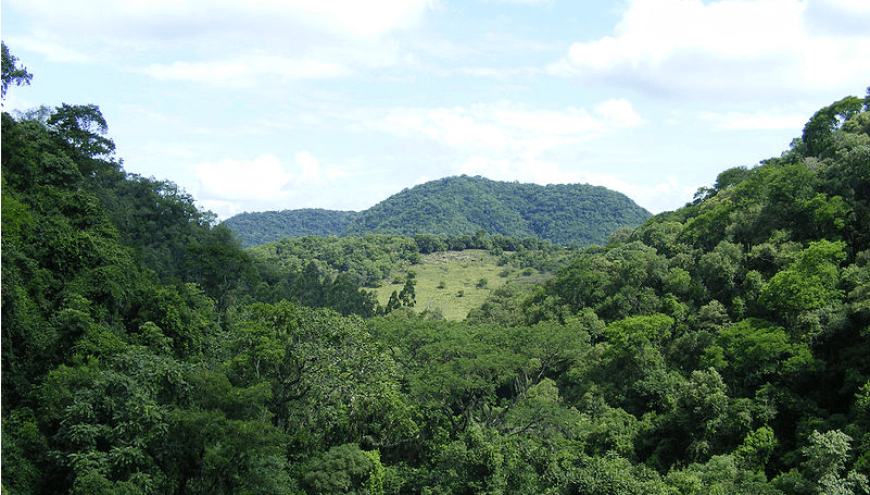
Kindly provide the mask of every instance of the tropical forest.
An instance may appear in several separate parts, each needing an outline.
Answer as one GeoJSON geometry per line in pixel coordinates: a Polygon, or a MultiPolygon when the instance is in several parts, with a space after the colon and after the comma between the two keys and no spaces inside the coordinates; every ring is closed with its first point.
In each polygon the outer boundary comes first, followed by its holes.
{"type": "MultiPolygon", "coordinates": [[[[2,114],[2,493],[11,495],[446,494],[767,494],[771,495],[862,494],[870,489],[870,91],[819,108],[781,156],[761,157],[757,166],[726,169],[682,208],[652,216],[630,201],[593,188],[492,183],[481,178],[455,177],[412,188],[363,213],[310,210],[282,222],[297,230],[276,235],[249,218],[244,225],[221,222],[172,181],[127,173],[98,105],[71,105],[2,114]],[[570,222],[585,215],[595,228],[570,222]],[[443,191],[474,190],[470,196],[443,191]]],[[[39,82],[3,44],[2,94],[39,82]]]]}

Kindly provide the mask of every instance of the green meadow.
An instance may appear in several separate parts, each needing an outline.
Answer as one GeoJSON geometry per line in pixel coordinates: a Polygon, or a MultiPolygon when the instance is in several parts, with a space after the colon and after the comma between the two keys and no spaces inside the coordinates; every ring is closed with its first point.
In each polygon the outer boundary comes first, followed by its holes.
{"type": "Polygon", "coordinates": [[[376,290],[379,303],[385,307],[393,291],[400,292],[409,273],[413,275],[415,283],[416,305],[414,309],[419,313],[426,311],[442,315],[446,320],[460,321],[465,319],[470,310],[480,307],[492,291],[509,283],[526,284],[542,283],[546,279],[545,275],[531,268],[520,269],[507,265],[499,266],[497,257],[484,250],[469,249],[462,251],[448,251],[422,255],[420,263],[412,265],[406,264],[390,273],[381,287],[376,290]]]}

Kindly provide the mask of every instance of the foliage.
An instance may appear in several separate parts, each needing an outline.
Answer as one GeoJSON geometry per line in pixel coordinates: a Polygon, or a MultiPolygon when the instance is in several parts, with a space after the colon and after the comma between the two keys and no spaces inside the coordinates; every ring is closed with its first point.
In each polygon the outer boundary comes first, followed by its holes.
{"type": "Polygon", "coordinates": [[[432,237],[418,239],[422,254],[445,249],[458,250],[466,248],[491,249],[479,242],[480,232],[507,237],[547,240],[557,245],[576,245],[605,244],[609,236],[622,227],[636,227],[651,215],[622,194],[604,188],[583,184],[543,186],[492,181],[481,177],[459,176],[433,181],[404,190],[360,213],[317,210],[301,210],[240,214],[224,221],[248,247],[288,237],[381,234],[411,236],[448,236],[447,246],[431,246],[432,237]]]}
{"type": "Polygon", "coordinates": [[[351,211],[339,211],[319,209],[300,209],[294,210],[255,212],[247,212],[234,215],[221,223],[226,226],[238,237],[243,247],[252,247],[271,243],[287,238],[307,237],[312,236],[322,237],[341,236],[345,235],[349,224],[359,213],[351,211]]]}
{"type": "Polygon", "coordinates": [[[33,76],[23,67],[19,67],[17,63],[18,59],[12,55],[4,42],[2,44],[2,97],[5,98],[9,85],[14,84],[18,86],[25,84],[29,85],[33,76]]]}
{"type": "MultiPolygon", "coordinates": [[[[441,493],[817,494],[868,493],[870,453],[870,233],[870,119],[865,100],[846,99],[818,112],[790,150],[751,169],[730,169],[686,207],[654,217],[633,231],[616,231],[605,246],[565,250],[532,239],[491,235],[486,232],[289,239],[247,251],[176,185],[124,173],[97,106],[71,106],[2,118],[2,452],[4,493],[158,494],[441,493]],[[429,293],[475,292],[489,294],[463,321],[451,321],[426,306],[429,293]],[[381,283],[396,296],[387,313],[362,286],[381,283]]],[[[475,185],[487,204],[495,205],[499,195],[477,179],[460,178],[443,182],[444,187],[475,185]]],[[[492,222],[513,219],[507,211],[492,222]]]]}

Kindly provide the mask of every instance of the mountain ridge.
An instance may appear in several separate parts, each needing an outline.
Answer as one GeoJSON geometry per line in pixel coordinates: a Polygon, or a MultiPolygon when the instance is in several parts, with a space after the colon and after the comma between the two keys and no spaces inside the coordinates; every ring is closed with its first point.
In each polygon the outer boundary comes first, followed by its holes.
{"type": "Polygon", "coordinates": [[[472,235],[478,231],[514,237],[534,237],[561,245],[579,245],[604,244],[612,233],[622,227],[636,227],[653,215],[622,193],[602,187],[585,184],[551,184],[546,186],[527,183],[498,181],[478,176],[461,175],[442,178],[407,188],[360,212],[308,208],[295,210],[243,213],[222,222],[233,231],[245,247],[265,244],[289,237],[381,234],[404,235],[426,234],[443,235],[472,235]]]}

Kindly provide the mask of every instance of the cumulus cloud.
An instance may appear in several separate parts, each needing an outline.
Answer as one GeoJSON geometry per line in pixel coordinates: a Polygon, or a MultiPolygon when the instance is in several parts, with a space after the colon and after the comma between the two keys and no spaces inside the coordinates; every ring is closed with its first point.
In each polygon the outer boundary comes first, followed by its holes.
{"type": "Polygon", "coordinates": [[[866,83],[866,60],[870,59],[870,33],[865,22],[861,24],[863,31],[852,30],[843,19],[868,19],[868,6],[863,0],[767,0],[703,2],[699,0],[632,0],[611,36],[574,43],[564,57],[548,67],[549,73],[634,87],[666,96],[745,99],[778,97],[787,98],[808,93],[811,89],[826,88],[845,92],[866,83]]]}
{"type": "Polygon", "coordinates": [[[640,205],[655,214],[664,211],[672,210],[684,205],[674,202],[674,198],[685,198],[690,199],[702,184],[687,184],[675,176],[664,177],[661,181],[650,183],[640,183],[629,177],[608,173],[582,173],[582,181],[590,184],[603,186],[623,193],[640,205]]]}
{"type": "Polygon", "coordinates": [[[20,50],[38,53],[44,56],[49,60],[53,62],[86,62],[92,59],[94,55],[73,48],[68,45],[53,39],[49,36],[12,36],[4,39],[11,46],[13,50],[20,50]]]}
{"type": "Polygon", "coordinates": [[[557,162],[545,160],[535,157],[496,157],[477,155],[468,158],[459,166],[457,173],[475,176],[477,175],[498,178],[505,180],[509,179],[545,185],[550,184],[575,183],[585,182],[583,174],[577,171],[564,169],[557,162]]]}
{"type": "Polygon", "coordinates": [[[389,132],[401,136],[421,135],[449,147],[475,152],[499,153],[506,152],[513,154],[531,151],[539,152],[554,146],[577,143],[593,139],[611,131],[615,128],[640,125],[644,122],[626,99],[605,101],[594,108],[595,115],[582,108],[570,107],[560,110],[539,109],[505,102],[490,104],[478,104],[466,107],[434,108],[403,108],[395,109],[378,119],[371,120],[366,124],[369,128],[389,132]]]}
{"type": "Polygon", "coordinates": [[[505,3],[524,4],[529,5],[544,4],[551,5],[555,0],[486,0],[484,1],[495,3],[505,3]]]}
{"type": "Polygon", "coordinates": [[[601,115],[615,127],[634,127],[644,124],[643,119],[635,111],[631,104],[626,99],[612,99],[601,103],[595,107],[596,112],[601,115]]]}
{"type": "Polygon", "coordinates": [[[298,175],[294,178],[293,182],[296,186],[301,187],[324,184],[336,180],[353,176],[354,174],[336,166],[323,166],[320,161],[307,151],[302,151],[295,154],[295,162],[299,169],[298,175]]]}
{"type": "Polygon", "coordinates": [[[131,70],[162,80],[181,80],[235,85],[266,80],[275,75],[283,80],[332,78],[353,74],[357,71],[393,65],[400,59],[400,51],[392,36],[417,27],[434,4],[432,0],[374,0],[366,2],[343,0],[260,0],[256,2],[240,2],[232,0],[126,0],[122,2],[105,2],[101,0],[81,0],[74,2],[58,2],[51,0],[9,0],[4,2],[4,11],[8,8],[28,19],[28,31],[16,37],[22,48],[45,54],[55,60],[78,62],[89,60],[113,61],[131,66],[131,70]],[[174,59],[164,57],[171,49],[174,59]]]}
{"type": "Polygon", "coordinates": [[[121,2],[107,2],[100,0],[79,0],[75,2],[57,2],[53,0],[5,0],[4,5],[38,20],[41,26],[58,31],[87,33],[92,36],[125,35],[144,39],[191,38],[206,35],[244,33],[249,36],[270,37],[282,31],[289,33],[318,31],[340,37],[363,38],[379,37],[395,30],[414,27],[434,4],[431,0],[373,0],[365,2],[350,0],[261,0],[254,2],[240,2],[233,0],[128,0],[121,2]]]}
{"type": "Polygon", "coordinates": [[[323,79],[349,75],[354,69],[339,63],[321,60],[301,59],[296,60],[277,56],[258,55],[208,62],[174,62],[170,64],[152,64],[137,71],[159,80],[177,80],[224,85],[255,85],[263,76],[276,76],[291,79],[323,79]]]}
{"type": "Polygon", "coordinates": [[[799,114],[783,114],[758,111],[754,112],[700,112],[699,117],[703,120],[714,123],[714,129],[723,130],[763,130],[796,129],[802,128],[807,119],[806,115],[799,114]]]}
{"type": "Polygon", "coordinates": [[[228,159],[217,163],[207,163],[197,166],[196,173],[201,185],[200,195],[203,199],[222,198],[234,200],[241,200],[253,198],[276,200],[288,195],[285,185],[289,185],[292,175],[284,171],[278,159],[271,155],[263,155],[247,162],[228,159]]]}
{"type": "MultiPolygon", "coordinates": [[[[313,194],[329,195],[342,188],[342,183],[336,182],[354,175],[336,166],[325,166],[308,151],[300,151],[294,155],[294,159],[289,168],[282,165],[279,159],[272,155],[266,154],[247,161],[228,159],[215,163],[202,163],[195,168],[199,186],[198,197],[203,206],[213,211],[223,218],[245,211],[279,210],[312,206],[316,199],[313,194]]],[[[326,208],[330,205],[319,205],[326,208]]]]}

